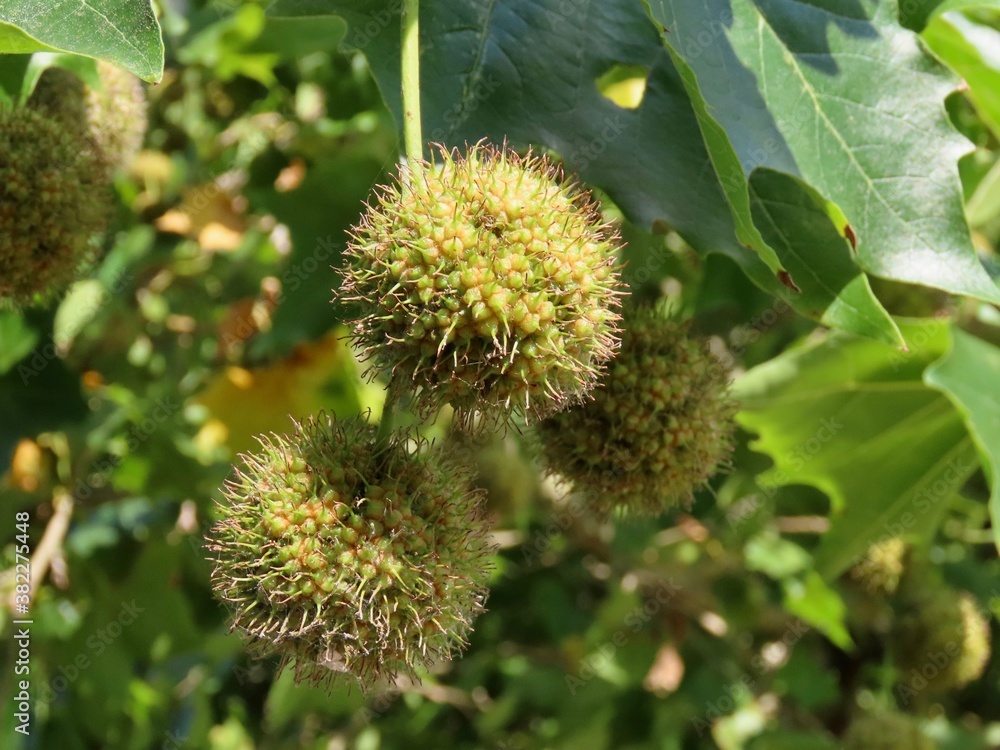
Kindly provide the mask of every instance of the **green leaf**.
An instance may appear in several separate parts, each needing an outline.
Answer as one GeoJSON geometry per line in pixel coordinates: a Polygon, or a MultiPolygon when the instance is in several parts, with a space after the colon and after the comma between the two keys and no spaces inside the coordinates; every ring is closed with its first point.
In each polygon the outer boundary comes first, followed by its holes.
{"type": "Polygon", "coordinates": [[[43,44],[32,38],[15,26],[0,22],[0,49],[3,54],[29,54],[39,51],[59,51],[54,48],[43,44]]]}
{"type": "MultiPolygon", "coordinates": [[[[26,73],[31,59],[30,55],[5,54],[0,56],[0,103],[12,104],[18,100],[26,73]]],[[[1,35],[4,27],[0,26],[1,35]]]]}
{"type": "Polygon", "coordinates": [[[926,371],[925,383],[945,393],[959,411],[980,451],[983,466],[991,480],[990,510],[995,541],[1000,550],[1000,349],[961,331],[955,330],[952,349],[926,371]]]}
{"type": "Polygon", "coordinates": [[[811,556],[800,546],[779,536],[772,530],[755,536],[746,543],[744,553],[747,569],[761,572],[775,580],[782,580],[790,578],[808,569],[812,562],[811,556]]]}
{"type": "Polygon", "coordinates": [[[896,325],[874,297],[867,277],[853,262],[849,245],[823,205],[822,198],[794,177],[768,169],[755,170],[750,179],[751,215],[764,240],[775,250],[782,264],[802,290],[804,300],[832,300],[826,310],[816,310],[813,316],[830,325],[894,345],[902,345],[902,338],[896,325]]]}
{"type": "MultiPolygon", "coordinates": [[[[958,10],[970,10],[987,9],[1000,10],[1000,0],[944,0],[944,2],[939,2],[933,10],[931,15],[936,15],[958,10]]],[[[934,0],[927,0],[933,3],[934,0]]]]}
{"type": "MultiPolygon", "coordinates": [[[[800,312],[825,324],[888,340],[897,335],[851,261],[846,242],[833,243],[827,225],[803,236],[795,234],[768,256],[771,268],[738,240],[731,212],[704,145],[699,124],[683,84],[652,23],[639,4],[625,0],[609,0],[598,5],[549,0],[478,0],[457,4],[443,0],[421,2],[421,29],[425,42],[421,58],[423,122],[425,139],[457,148],[484,138],[499,143],[506,139],[516,146],[540,144],[561,154],[568,168],[608,193],[632,223],[649,231],[654,225],[668,224],[700,253],[718,252],[732,258],[753,281],[800,312]],[[596,82],[621,65],[650,71],[644,97],[638,109],[622,109],[601,94],[596,82]],[[797,283],[813,267],[822,268],[823,279],[803,278],[799,294],[780,283],[771,269],[784,265],[797,283]]],[[[345,44],[365,52],[388,105],[400,123],[399,18],[375,0],[278,0],[267,11],[272,18],[338,14],[349,23],[345,44]]],[[[654,265],[663,261],[653,255],[634,262],[654,265]]]]}
{"type": "Polygon", "coordinates": [[[334,289],[339,287],[341,276],[336,270],[346,239],[345,230],[357,221],[365,198],[382,175],[382,158],[359,149],[348,149],[316,164],[297,188],[288,192],[276,192],[271,188],[249,188],[247,194],[253,206],[271,213],[290,228],[294,250],[280,276],[282,283],[282,299],[274,315],[272,327],[256,339],[253,346],[254,357],[276,357],[288,352],[298,342],[317,338],[332,328],[338,321],[342,311],[341,306],[330,304],[334,289]],[[315,210],[317,205],[324,206],[322,211],[315,210]]]}
{"type": "Polygon", "coordinates": [[[941,14],[958,10],[1000,10],[1000,0],[905,0],[900,5],[900,15],[902,25],[915,31],[923,30],[928,21],[941,14]]]}
{"type": "Polygon", "coordinates": [[[15,312],[0,312],[0,375],[5,374],[15,365],[34,349],[39,339],[39,331],[28,324],[23,316],[15,312]]]}
{"type": "Polygon", "coordinates": [[[821,489],[832,498],[831,525],[816,553],[816,568],[826,579],[840,574],[874,542],[888,536],[926,537],[936,528],[940,515],[976,466],[975,449],[961,419],[948,399],[922,382],[923,370],[945,352],[950,344],[948,325],[933,321],[900,325],[911,350],[905,353],[880,343],[836,334],[789,351],[747,373],[735,383],[735,396],[742,401],[741,424],[760,435],[752,446],[772,458],[775,468],[760,478],[763,485],[807,484],[821,489]]]}
{"type": "Polygon", "coordinates": [[[984,226],[995,218],[1000,215],[1000,159],[998,159],[976,187],[967,204],[967,211],[970,224],[976,228],[984,226]]]}
{"type": "Polygon", "coordinates": [[[783,583],[785,608],[792,614],[804,621],[816,627],[836,645],[842,649],[852,648],[853,644],[847,629],[845,620],[846,607],[840,595],[824,581],[816,571],[809,571],[801,579],[797,578],[786,579],[783,583]]]}
{"type": "Polygon", "coordinates": [[[918,37],[898,24],[896,2],[869,0],[816,0],[806,3],[789,0],[758,2],[647,0],[653,18],[668,29],[662,39],[682,69],[691,98],[705,102],[698,115],[714,165],[725,187],[743,236],[749,238],[749,176],[757,169],[765,167],[799,177],[841,209],[857,240],[858,263],[865,271],[900,281],[922,284],[995,302],[1000,301],[1000,290],[985,272],[974,251],[964,215],[956,160],[971,148],[948,122],[942,100],[956,85],[941,65],[922,51],[918,37]]]}
{"type": "Polygon", "coordinates": [[[923,38],[931,49],[950,67],[965,80],[969,87],[968,94],[981,118],[992,130],[1000,138],[1000,32],[988,26],[976,23],[959,12],[951,12],[932,19],[923,33],[923,38]]]}
{"type": "Polygon", "coordinates": [[[162,76],[164,52],[160,29],[149,0],[22,0],[0,5],[0,53],[26,53],[40,51],[64,51],[104,60],[121,67],[150,82],[158,82],[162,76]]]}
{"type": "Polygon", "coordinates": [[[340,718],[353,713],[364,707],[365,697],[356,689],[352,690],[348,679],[340,680],[328,690],[295,684],[293,670],[285,669],[271,685],[268,693],[264,711],[264,721],[270,731],[277,732],[305,716],[316,714],[333,718],[340,718]]]}

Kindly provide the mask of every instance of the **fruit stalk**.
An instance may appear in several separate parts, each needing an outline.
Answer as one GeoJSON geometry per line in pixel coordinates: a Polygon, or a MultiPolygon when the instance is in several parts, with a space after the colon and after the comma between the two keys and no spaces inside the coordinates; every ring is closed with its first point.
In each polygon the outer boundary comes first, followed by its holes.
{"type": "MultiPolygon", "coordinates": [[[[423,153],[423,142],[421,121],[419,39],[419,0],[404,0],[401,22],[401,69],[404,147],[409,168],[414,172],[419,169],[423,153]]],[[[389,393],[384,404],[376,442],[379,447],[384,446],[391,433],[394,422],[394,395],[389,393]]]]}
{"type": "Polygon", "coordinates": [[[404,0],[402,15],[402,94],[404,145],[407,160],[411,169],[418,169],[423,155],[423,141],[421,129],[421,119],[419,41],[419,0],[404,0]]]}

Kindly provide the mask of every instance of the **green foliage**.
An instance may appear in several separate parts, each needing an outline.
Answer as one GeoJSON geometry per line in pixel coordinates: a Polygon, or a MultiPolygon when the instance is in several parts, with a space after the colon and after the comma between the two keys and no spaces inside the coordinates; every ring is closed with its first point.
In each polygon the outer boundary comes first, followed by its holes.
{"type": "Polygon", "coordinates": [[[880,276],[1000,301],[997,289],[978,262],[964,223],[955,162],[969,147],[948,122],[939,104],[956,83],[921,50],[917,36],[899,27],[895,3],[858,0],[841,9],[830,3],[803,5],[780,3],[765,8],[747,3],[714,2],[685,6],[650,0],[652,16],[671,31],[663,37],[699,110],[699,123],[733,211],[740,238],[764,254],[761,239],[750,228],[747,181],[756,168],[773,168],[800,177],[832,203],[831,216],[843,215],[851,228],[851,243],[862,269],[880,276]],[[710,45],[699,44],[697,34],[705,28],[722,30],[710,45]]]}
{"type": "Polygon", "coordinates": [[[949,401],[921,381],[922,371],[944,353],[951,333],[945,324],[929,321],[903,327],[911,348],[906,352],[870,341],[831,335],[787,352],[756,368],[740,380],[734,393],[744,406],[739,418],[745,426],[761,435],[755,446],[773,458],[776,466],[763,480],[772,485],[795,483],[812,484],[830,495],[832,504],[831,527],[817,552],[817,565],[827,575],[836,576],[861,557],[870,544],[906,534],[920,539],[937,526],[944,511],[976,467],[975,450],[964,423],[949,401]]]}
{"type": "MultiPolygon", "coordinates": [[[[809,317],[865,334],[895,335],[859,269],[853,264],[841,224],[834,228],[825,217],[801,224],[799,233],[782,226],[785,234],[767,254],[772,270],[783,264],[801,291],[797,294],[783,284],[753,250],[744,246],[735,234],[734,221],[703,139],[695,112],[679,76],[656,31],[638,3],[622,0],[603,4],[601,14],[585,14],[582,7],[553,0],[529,4],[516,0],[456,4],[433,0],[422,2],[422,29],[437,41],[422,57],[424,75],[437,83],[422,90],[427,139],[455,147],[484,138],[500,143],[505,137],[515,144],[541,143],[561,154],[569,168],[609,194],[631,221],[646,228],[670,225],[700,253],[722,253],[736,261],[753,280],[809,317]],[[635,110],[621,109],[599,93],[593,81],[620,63],[643,66],[650,71],[641,105],[635,110]],[[549,85],[553,75],[567,85],[549,85]],[[813,267],[823,267],[823,275],[814,274],[813,267]]],[[[389,104],[399,120],[399,52],[395,34],[385,32],[390,19],[378,2],[342,3],[335,0],[277,0],[268,11],[278,17],[337,13],[349,21],[346,44],[365,50],[389,104]]],[[[779,180],[772,200],[782,204],[790,191],[802,214],[829,213],[800,185],[779,180]]],[[[761,205],[761,233],[775,233],[761,205]]],[[[640,260],[655,267],[664,261],[655,253],[640,260]]]]}
{"type": "Polygon", "coordinates": [[[162,77],[164,52],[159,25],[149,0],[69,0],[53,3],[42,0],[22,0],[6,4],[0,11],[0,52],[7,54],[22,54],[40,51],[63,51],[105,60],[129,70],[144,80],[156,83],[162,77]]]}
{"type": "MultiPolygon", "coordinates": [[[[381,247],[361,263],[350,230],[381,209],[375,186],[393,184],[400,142],[400,3],[393,0],[9,1],[0,9],[0,122],[31,118],[51,82],[83,84],[111,117],[48,94],[48,114],[74,104],[58,132],[86,133],[90,146],[39,149],[39,128],[0,164],[0,246],[25,242],[24,210],[62,231],[81,228],[45,202],[44,179],[27,180],[12,163],[28,154],[63,157],[61,176],[100,139],[99,125],[122,119],[137,126],[132,74],[160,77],[160,33],[166,49],[160,86],[148,87],[148,133],[128,166],[101,176],[107,191],[77,191],[73,212],[103,210],[108,230],[91,234],[87,256],[49,306],[0,311],[0,747],[151,750],[456,749],[831,750],[833,747],[940,747],[942,750],[988,750],[1000,744],[1000,662],[991,647],[1000,615],[1000,130],[996,111],[996,0],[422,0],[421,89],[426,156],[481,140],[559,165],[627,244],[603,248],[632,304],[669,307],[675,324],[649,336],[655,351],[674,352],[630,368],[625,389],[591,388],[592,400],[561,414],[549,427],[624,398],[631,408],[625,436],[631,483],[646,482],[640,503],[658,516],[593,512],[596,481],[557,482],[546,472],[543,451],[559,445],[591,463],[612,443],[611,426],[551,430],[544,439],[517,414],[503,430],[465,430],[484,382],[458,384],[469,392],[460,409],[411,398],[421,383],[386,372],[366,382],[364,353],[349,339],[359,308],[400,302],[392,286],[372,286],[357,305],[340,288],[344,273],[378,274],[381,247]],[[685,484],[662,484],[641,459],[677,432],[702,440],[710,430],[658,421],[642,391],[676,393],[680,358],[704,363],[721,393],[727,371],[741,408],[727,445],[706,441],[726,471],[685,484]],[[30,673],[18,676],[18,554],[31,560],[30,673]],[[30,735],[16,731],[18,679],[29,679],[30,735]],[[420,498],[444,498],[450,509],[429,522],[420,498]],[[469,517],[479,507],[466,477],[486,491],[487,520],[469,517]],[[499,547],[489,567],[464,534],[499,547]],[[4,186],[21,185],[38,200],[12,203],[4,186]],[[412,516],[392,533],[392,503],[412,516]]],[[[513,247],[545,288],[552,270],[532,249],[482,231],[482,268],[504,267],[513,247]]],[[[436,382],[449,384],[448,326],[422,331],[436,382]]],[[[507,359],[481,360],[493,345],[513,359],[524,355],[500,334],[468,349],[468,366],[504,371],[507,359]]],[[[573,342],[581,356],[561,378],[577,388],[583,349],[601,346],[583,325],[573,342]]],[[[610,382],[629,350],[585,365],[610,382]]],[[[468,204],[426,200],[446,228],[468,204]]],[[[390,328],[373,329],[365,345],[384,356],[390,328]]],[[[420,316],[437,298],[407,300],[407,312],[420,316]]],[[[397,242],[398,260],[432,271],[397,242]]]]}
{"type": "Polygon", "coordinates": [[[953,402],[965,420],[972,437],[980,448],[984,466],[991,477],[991,511],[998,548],[1000,548],[1000,490],[1000,398],[993,375],[1000,369],[1000,349],[958,330],[954,335],[952,347],[948,354],[925,371],[924,379],[927,384],[944,392],[953,402]]]}

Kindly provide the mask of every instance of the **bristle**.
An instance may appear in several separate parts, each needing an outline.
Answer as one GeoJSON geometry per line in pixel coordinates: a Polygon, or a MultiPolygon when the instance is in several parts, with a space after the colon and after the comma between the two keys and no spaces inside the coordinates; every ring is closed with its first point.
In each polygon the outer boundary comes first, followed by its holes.
{"type": "Polygon", "coordinates": [[[465,471],[447,462],[425,444],[408,451],[400,439],[376,450],[376,429],[359,419],[341,422],[323,415],[297,425],[290,435],[263,439],[260,453],[245,457],[235,481],[226,486],[222,518],[211,531],[209,548],[214,556],[213,586],[218,597],[232,606],[233,625],[249,635],[251,648],[259,654],[277,653],[295,662],[296,678],[327,684],[333,673],[322,655],[336,652],[343,671],[355,676],[365,689],[398,673],[412,674],[414,666],[448,658],[483,605],[491,551],[485,543],[487,529],[480,510],[481,496],[470,488],[465,471]],[[444,624],[442,634],[427,636],[422,623],[432,618],[444,624]]]}
{"type": "Polygon", "coordinates": [[[76,280],[94,258],[96,251],[91,239],[105,227],[110,213],[110,199],[102,165],[79,137],[45,114],[26,108],[0,110],[0,288],[0,302],[20,307],[48,302],[76,280]]]}
{"type": "Polygon", "coordinates": [[[634,514],[656,514],[691,501],[694,492],[725,464],[732,450],[735,405],[727,395],[727,376],[721,364],[707,351],[704,344],[687,336],[684,326],[673,323],[657,308],[642,308],[628,316],[620,350],[590,398],[542,421],[538,427],[540,449],[549,470],[571,481],[589,500],[594,514],[604,516],[619,508],[634,514]]]}
{"type": "Polygon", "coordinates": [[[411,165],[402,169],[397,183],[384,189],[385,201],[368,211],[353,232],[340,299],[356,304],[353,337],[371,364],[371,375],[389,373],[392,390],[418,391],[417,407],[425,414],[451,403],[460,422],[468,422],[475,412],[482,427],[506,424],[514,415],[536,420],[565,406],[593,387],[599,367],[611,357],[617,342],[620,300],[618,257],[620,237],[601,221],[595,204],[588,200],[578,206],[579,189],[562,184],[557,168],[541,157],[523,156],[479,142],[464,154],[439,147],[440,163],[424,163],[418,173],[429,200],[419,206],[404,202],[404,185],[411,184],[411,165]],[[580,320],[594,321],[593,330],[578,336],[580,320]]]}

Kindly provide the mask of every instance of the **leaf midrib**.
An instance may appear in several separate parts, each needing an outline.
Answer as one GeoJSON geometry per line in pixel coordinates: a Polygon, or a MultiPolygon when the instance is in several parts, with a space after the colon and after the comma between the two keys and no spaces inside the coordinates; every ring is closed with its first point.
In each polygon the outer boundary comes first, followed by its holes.
{"type": "MultiPolygon", "coordinates": [[[[780,37],[759,8],[753,6],[753,11],[758,15],[758,34],[761,38],[764,27],[768,30],[773,42],[786,53],[782,56],[788,66],[802,83],[803,89],[813,102],[816,110],[822,121],[846,154],[850,163],[860,175],[871,192],[894,219],[906,229],[906,233],[933,254],[938,255],[933,247],[918,234],[914,233],[908,229],[909,225],[886,200],[855,157],[852,150],[827,115],[811,83],[804,74],[797,60],[796,55],[783,44],[780,37]]],[[[825,13],[825,9],[820,9],[810,5],[809,7],[825,13]]],[[[859,246],[865,242],[865,238],[859,237],[859,246]]],[[[761,55],[760,64],[764,66],[763,55],[761,55]]],[[[825,55],[829,59],[833,58],[829,55],[825,55]]]]}

